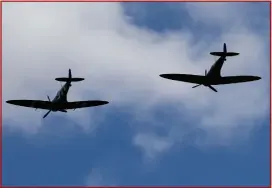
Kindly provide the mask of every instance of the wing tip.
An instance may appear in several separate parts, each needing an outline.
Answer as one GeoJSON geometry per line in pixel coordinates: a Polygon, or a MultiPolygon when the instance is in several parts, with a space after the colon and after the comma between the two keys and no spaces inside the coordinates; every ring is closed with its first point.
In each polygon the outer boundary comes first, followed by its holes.
{"type": "Polygon", "coordinates": [[[257,76],[252,76],[254,82],[254,79],[256,81],[262,79],[261,77],[257,76]]]}
{"type": "Polygon", "coordinates": [[[109,103],[109,101],[101,101],[102,105],[110,104],[109,103]]]}
{"type": "Polygon", "coordinates": [[[163,78],[168,78],[168,74],[160,74],[159,76],[163,78]]]}
{"type": "Polygon", "coordinates": [[[6,103],[14,105],[18,105],[19,100],[7,100],[6,103]]]}

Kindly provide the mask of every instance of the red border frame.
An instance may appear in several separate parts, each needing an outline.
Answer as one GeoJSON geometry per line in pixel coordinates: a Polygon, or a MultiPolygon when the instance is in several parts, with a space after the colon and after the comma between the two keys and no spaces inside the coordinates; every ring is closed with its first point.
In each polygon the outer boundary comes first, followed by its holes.
{"type": "MultiPolygon", "coordinates": [[[[73,0],[0,0],[0,18],[1,26],[0,35],[1,33],[0,40],[1,44],[0,51],[0,68],[1,74],[2,72],[2,26],[3,28],[2,21],[2,3],[7,2],[5,3],[12,2],[269,2],[270,4],[270,11],[269,9],[270,15],[270,115],[271,115],[271,108],[272,104],[271,97],[271,73],[272,69],[271,65],[272,57],[272,44],[271,40],[272,26],[272,10],[271,12],[272,6],[272,0],[216,0],[168,0],[170,1],[162,0],[136,0],[138,1],[130,0],[92,0],[94,1],[88,0],[77,0],[79,1],[73,0]]],[[[174,188],[185,187],[196,188],[215,187],[228,188],[226,187],[239,188],[247,188],[249,187],[254,188],[252,187],[265,188],[272,187],[271,182],[272,175],[271,168],[272,170],[271,163],[272,165],[271,158],[272,152],[271,145],[272,147],[271,128],[271,121],[272,123],[271,116],[270,116],[270,179],[269,186],[92,186],[93,188],[98,187],[110,187],[115,188],[119,187],[126,188],[141,188],[139,187],[153,188],[157,187],[161,188],[176,187],[174,188]]],[[[1,122],[0,135],[1,138],[0,145],[1,152],[0,157],[0,165],[1,169],[0,184],[1,187],[6,187],[13,188],[17,187],[24,188],[33,187],[35,186],[3,186],[2,177],[2,108],[1,106],[0,113],[0,118],[1,122]]],[[[67,187],[71,188],[86,187],[91,187],[89,186],[36,186],[34,187],[41,188],[47,188],[51,187],[62,188],[67,187]]],[[[1,82],[0,103],[2,104],[2,73],[1,75],[1,82]]]]}
{"type": "Polygon", "coordinates": [[[1,2],[270,2],[270,8],[271,6],[271,1],[269,0],[168,0],[170,1],[162,0],[125,0],[92,0],[77,0],[79,1],[73,0],[2,0],[1,2]]]}

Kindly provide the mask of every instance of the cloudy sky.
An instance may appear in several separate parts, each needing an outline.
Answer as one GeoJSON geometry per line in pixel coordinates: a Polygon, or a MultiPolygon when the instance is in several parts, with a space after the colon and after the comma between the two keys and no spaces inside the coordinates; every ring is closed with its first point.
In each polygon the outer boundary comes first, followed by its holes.
{"type": "Polygon", "coordinates": [[[74,83],[68,95],[68,100],[106,100],[110,102],[107,106],[77,110],[66,113],[52,113],[45,119],[41,118],[47,111],[13,106],[3,103],[3,184],[8,185],[269,185],[269,16],[269,3],[3,3],[3,100],[18,99],[35,99],[46,100],[48,94],[52,99],[61,85],[53,79],[60,76],[66,76],[71,67],[73,76],[86,78],[84,82],[74,83]],[[218,94],[203,86],[193,89],[191,84],[172,81],[161,78],[158,74],[169,73],[189,73],[203,75],[216,59],[208,52],[221,50],[225,41],[229,51],[241,52],[239,56],[228,58],[222,70],[222,75],[254,75],[263,77],[259,81],[240,84],[217,86],[218,94]]]}

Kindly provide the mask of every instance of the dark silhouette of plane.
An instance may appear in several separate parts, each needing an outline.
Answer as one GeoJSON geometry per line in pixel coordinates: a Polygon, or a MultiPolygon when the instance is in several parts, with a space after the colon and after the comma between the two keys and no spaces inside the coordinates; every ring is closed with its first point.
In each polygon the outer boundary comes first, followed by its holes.
{"type": "Polygon", "coordinates": [[[68,112],[65,110],[72,109],[83,108],[96,106],[108,104],[109,102],[105,101],[95,100],[86,101],[82,101],[68,102],[67,100],[67,96],[69,89],[72,85],[71,86],[71,82],[77,82],[82,81],[85,79],[83,78],[72,78],[71,68],[70,70],[69,68],[69,74],[67,79],[67,77],[63,77],[57,78],[54,80],[61,82],[66,82],[64,86],[61,87],[56,96],[51,102],[50,98],[47,95],[48,101],[36,100],[10,100],[6,101],[7,103],[15,105],[33,108],[39,109],[43,109],[50,110],[42,117],[45,118],[51,111],[56,112],[58,111],[63,112],[68,112]]]}
{"type": "Polygon", "coordinates": [[[233,52],[227,52],[227,48],[225,43],[224,42],[223,48],[223,52],[210,52],[211,55],[216,56],[220,56],[220,57],[212,66],[209,71],[205,70],[205,74],[204,76],[200,75],[180,74],[161,74],[160,76],[164,78],[178,81],[199,84],[192,87],[195,88],[201,85],[208,87],[214,91],[217,92],[217,90],[211,85],[218,85],[229,84],[246,82],[259,80],[262,77],[254,76],[226,76],[222,77],[221,74],[221,69],[223,65],[226,60],[226,57],[231,56],[235,56],[239,55],[239,53],[233,52]]]}

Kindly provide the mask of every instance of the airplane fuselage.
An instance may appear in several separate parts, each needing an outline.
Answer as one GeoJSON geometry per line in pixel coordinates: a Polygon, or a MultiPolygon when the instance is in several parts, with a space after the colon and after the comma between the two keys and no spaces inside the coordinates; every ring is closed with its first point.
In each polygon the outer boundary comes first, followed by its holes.
{"type": "Polygon", "coordinates": [[[226,60],[226,57],[222,56],[211,66],[211,67],[207,74],[203,80],[203,84],[204,86],[213,85],[217,85],[218,83],[218,79],[222,78],[221,77],[221,70],[223,65],[226,60]]]}
{"type": "Polygon", "coordinates": [[[217,78],[221,77],[221,70],[223,65],[226,60],[227,59],[223,56],[219,58],[212,66],[208,72],[206,76],[209,77],[213,78],[217,78]]]}
{"type": "MultiPolygon", "coordinates": [[[[67,81],[69,82],[66,82],[64,86],[62,86],[62,87],[57,93],[57,94],[53,100],[52,103],[67,103],[67,96],[69,89],[71,86],[71,82],[67,81]]],[[[54,109],[53,107],[52,111],[59,111],[59,109],[54,109]]]]}

